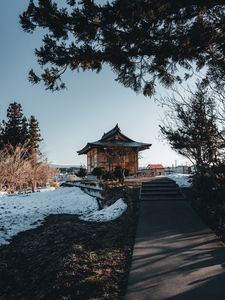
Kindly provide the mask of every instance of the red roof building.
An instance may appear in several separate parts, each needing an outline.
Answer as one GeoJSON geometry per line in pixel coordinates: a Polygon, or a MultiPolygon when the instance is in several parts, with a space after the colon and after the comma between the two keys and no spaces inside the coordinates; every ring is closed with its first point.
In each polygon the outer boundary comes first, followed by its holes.
{"type": "Polygon", "coordinates": [[[138,175],[138,176],[145,177],[152,177],[156,176],[165,175],[165,169],[162,164],[149,164],[146,169],[139,170],[138,175]]]}
{"type": "Polygon", "coordinates": [[[147,167],[148,170],[149,168],[151,176],[157,176],[164,175],[165,173],[165,169],[162,164],[149,164],[147,167]]]}
{"type": "Polygon", "coordinates": [[[164,168],[162,164],[150,164],[146,167],[149,169],[159,169],[164,170],[164,168]]]}

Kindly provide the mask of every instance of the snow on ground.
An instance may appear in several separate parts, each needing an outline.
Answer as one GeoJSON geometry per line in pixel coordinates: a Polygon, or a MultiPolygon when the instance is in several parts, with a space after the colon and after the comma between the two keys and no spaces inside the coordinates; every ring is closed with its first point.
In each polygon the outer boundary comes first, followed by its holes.
{"type": "Polygon", "coordinates": [[[165,176],[163,175],[161,176],[156,176],[159,177],[166,177],[171,179],[175,181],[179,187],[190,187],[192,183],[191,180],[191,175],[187,174],[172,174],[168,175],[165,176]]]}
{"type": "Polygon", "coordinates": [[[93,190],[103,190],[103,187],[98,184],[94,184],[92,185],[80,182],[75,182],[74,185],[77,186],[85,188],[89,188],[93,190]]]}
{"type": "Polygon", "coordinates": [[[172,175],[168,175],[167,177],[175,181],[179,187],[190,187],[192,183],[191,176],[188,174],[170,174],[172,175]]]}
{"type": "Polygon", "coordinates": [[[6,196],[7,194],[7,192],[0,191],[0,197],[6,196]]]}
{"type": "Polygon", "coordinates": [[[98,199],[102,199],[105,198],[101,195],[100,191],[95,190],[85,189],[85,192],[89,195],[93,197],[100,198],[98,199]]]}
{"type": "Polygon", "coordinates": [[[45,217],[51,214],[75,214],[80,216],[83,220],[92,221],[103,221],[113,220],[121,215],[126,209],[126,204],[120,199],[114,204],[98,212],[98,204],[95,198],[92,197],[83,192],[79,187],[64,187],[53,191],[50,189],[46,189],[41,192],[8,196],[2,193],[0,197],[0,244],[8,244],[11,237],[22,231],[37,227],[42,223],[45,217]]]}
{"type": "Polygon", "coordinates": [[[54,187],[47,187],[49,188],[44,188],[40,189],[40,192],[44,192],[53,191],[57,188],[54,187]]]}
{"type": "Polygon", "coordinates": [[[98,209],[98,205],[96,200],[86,194],[77,187],[71,188],[61,188],[54,191],[50,191],[42,193],[33,193],[20,195],[0,197],[0,244],[7,243],[7,239],[17,234],[18,232],[27,230],[39,226],[47,215],[54,214],[60,214],[65,213],[81,215],[86,214],[98,209]]]}
{"type": "Polygon", "coordinates": [[[113,220],[117,218],[123,214],[127,208],[127,204],[121,199],[120,199],[110,206],[104,208],[104,209],[97,211],[92,212],[86,215],[80,217],[80,219],[88,221],[104,222],[113,220]]]}

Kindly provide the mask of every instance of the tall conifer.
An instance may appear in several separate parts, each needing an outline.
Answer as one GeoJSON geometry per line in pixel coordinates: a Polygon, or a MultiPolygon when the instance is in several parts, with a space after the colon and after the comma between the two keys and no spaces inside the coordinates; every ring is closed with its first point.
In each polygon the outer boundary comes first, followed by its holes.
{"type": "Polygon", "coordinates": [[[39,150],[39,145],[42,140],[40,132],[39,124],[36,118],[32,115],[29,120],[28,135],[28,143],[29,151],[32,155],[32,153],[37,153],[39,150]]]}
{"type": "Polygon", "coordinates": [[[2,132],[2,125],[0,122],[0,149],[2,149],[4,145],[3,141],[2,132]]]}
{"type": "Polygon", "coordinates": [[[22,105],[18,103],[14,102],[9,105],[9,106],[7,110],[7,116],[8,120],[3,122],[2,134],[2,138],[4,145],[10,144],[14,147],[20,144],[22,145],[26,142],[28,133],[27,130],[27,119],[23,114],[22,105]]]}

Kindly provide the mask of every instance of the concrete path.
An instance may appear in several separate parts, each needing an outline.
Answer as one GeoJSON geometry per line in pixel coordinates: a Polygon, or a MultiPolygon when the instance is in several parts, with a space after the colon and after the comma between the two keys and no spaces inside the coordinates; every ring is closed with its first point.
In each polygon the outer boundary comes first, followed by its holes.
{"type": "Polygon", "coordinates": [[[140,215],[139,219],[131,269],[126,297],[126,300],[140,300],[142,299],[155,300],[171,299],[176,300],[225,300],[225,249],[223,245],[208,227],[206,227],[187,202],[183,201],[166,201],[141,201],[140,215]]]}

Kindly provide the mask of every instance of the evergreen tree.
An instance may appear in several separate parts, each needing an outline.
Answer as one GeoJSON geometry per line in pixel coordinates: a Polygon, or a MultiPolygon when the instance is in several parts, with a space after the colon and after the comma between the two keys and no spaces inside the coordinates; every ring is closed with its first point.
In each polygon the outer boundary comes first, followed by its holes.
{"type": "Polygon", "coordinates": [[[99,179],[105,174],[105,172],[104,168],[100,167],[96,167],[92,170],[92,174],[93,176],[97,176],[98,180],[99,179]]]}
{"type": "Polygon", "coordinates": [[[20,144],[23,145],[27,140],[28,135],[27,124],[27,119],[23,114],[22,105],[18,103],[14,102],[9,105],[9,106],[7,110],[7,121],[3,121],[2,132],[2,136],[3,144],[6,145],[10,144],[14,147],[15,147],[20,144]]]}
{"type": "Polygon", "coordinates": [[[182,1],[176,0],[123,0],[105,1],[101,4],[93,0],[65,0],[63,8],[57,6],[58,1],[48,0],[42,0],[36,1],[31,0],[27,9],[19,18],[25,32],[33,33],[38,26],[49,32],[43,37],[43,44],[40,48],[35,50],[38,62],[42,67],[47,66],[39,77],[31,69],[30,76],[31,82],[36,83],[42,80],[47,89],[56,90],[64,88],[65,84],[61,80],[62,75],[67,69],[76,70],[91,70],[99,72],[105,64],[109,65],[116,74],[115,80],[137,92],[141,91],[146,95],[152,95],[155,91],[156,84],[159,83],[168,87],[189,77],[193,74],[193,62],[199,70],[206,67],[207,71],[207,78],[218,83],[224,83],[225,77],[225,54],[224,33],[225,11],[224,1],[213,0],[209,1],[197,0],[182,1]],[[186,72],[179,72],[180,68],[186,72]]]}
{"type": "Polygon", "coordinates": [[[3,135],[2,130],[2,125],[0,122],[0,148],[1,150],[4,146],[3,140],[3,136],[1,135],[3,135]]]}
{"type": "Polygon", "coordinates": [[[26,117],[25,116],[22,118],[21,131],[21,142],[19,142],[23,145],[27,142],[28,138],[28,122],[26,117]]]}
{"type": "Polygon", "coordinates": [[[4,148],[4,144],[2,136],[2,132],[0,132],[0,150],[4,148]]]}
{"type": "Polygon", "coordinates": [[[166,126],[160,126],[161,132],[175,151],[191,160],[197,167],[201,167],[205,165],[210,165],[218,163],[221,157],[224,146],[224,141],[222,132],[218,129],[217,122],[217,118],[215,108],[215,101],[207,96],[207,92],[203,90],[199,87],[195,94],[187,101],[183,101],[183,103],[179,103],[173,102],[173,106],[169,108],[174,112],[173,117],[166,126]]]}
{"type": "Polygon", "coordinates": [[[39,124],[36,118],[32,115],[29,120],[28,131],[28,143],[29,153],[35,153],[39,152],[39,145],[42,140],[40,131],[39,124]]]}

